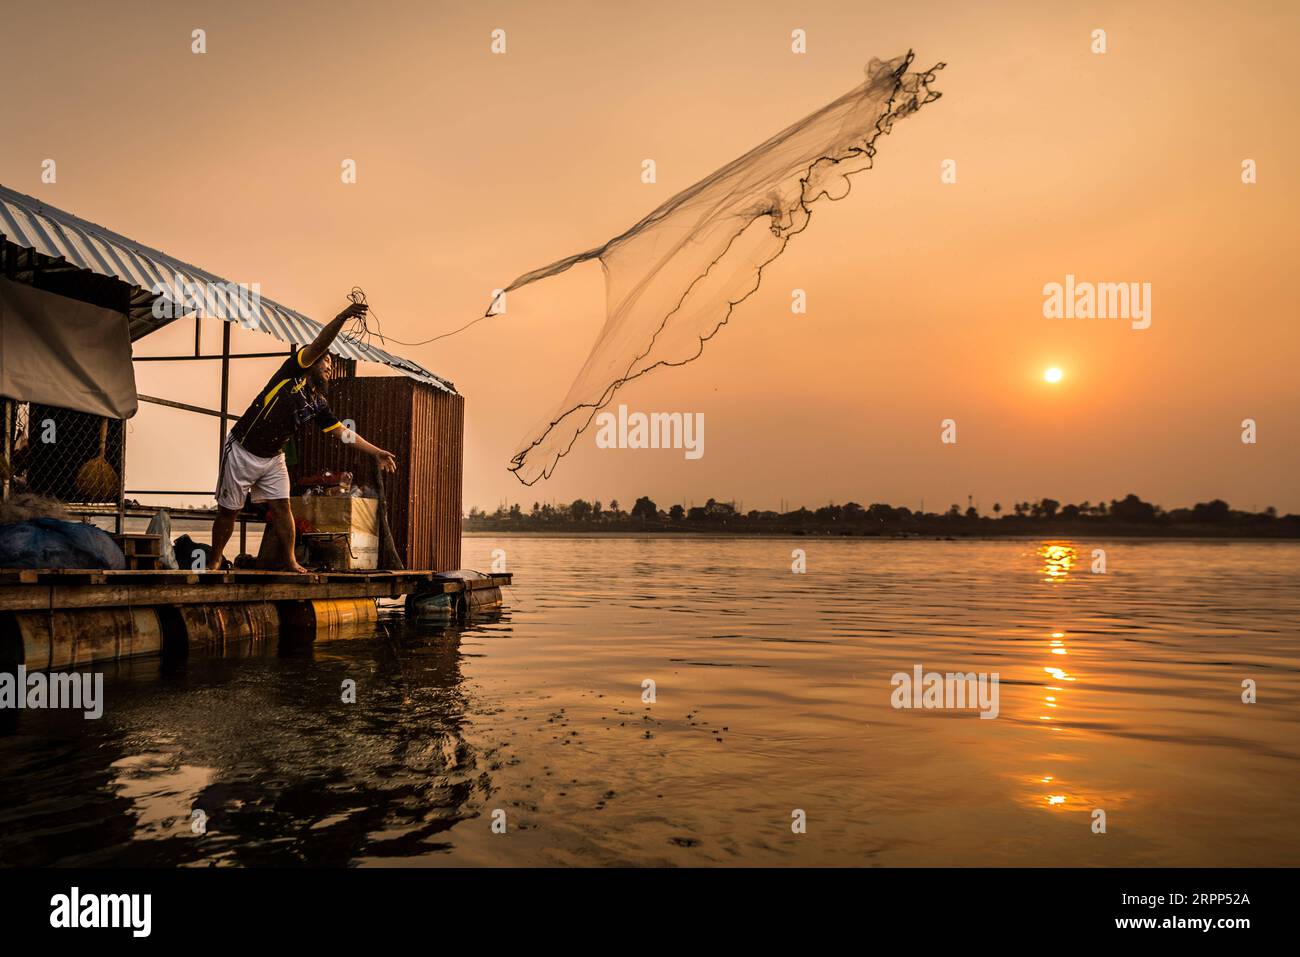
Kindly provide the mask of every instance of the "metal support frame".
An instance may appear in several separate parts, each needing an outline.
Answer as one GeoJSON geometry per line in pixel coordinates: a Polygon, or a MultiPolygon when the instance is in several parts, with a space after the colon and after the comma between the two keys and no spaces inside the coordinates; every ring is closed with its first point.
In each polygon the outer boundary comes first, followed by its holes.
{"type": "Polygon", "coordinates": [[[115,519],[115,533],[122,536],[125,532],[125,520],[126,516],[125,493],[126,458],[127,432],[126,426],[124,421],[122,430],[121,447],[121,472],[118,479],[118,490],[115,519]]]}
{"type": "MultiPolygon", "coordinates": [[[[137,356],[132,359],[136,362],[169,361],[167,362],[205,360],[219,360],[227,358],[221,355],[198,355],[168,356],[137,356]]],[[[233,359],[254,358],[284,358],[286,354],[282,352],[266,352],[262,353],[231,353],[228,358],[233,359]]]]}
{"type": "Polygon", "coordinates": [[[12,466],[12,439],[14,412],[14,403],[7,398],[0,397],[0,405],[3,409],[3,446],[0,450],[5,467],[3,482],[0,488],[0,498],[7,499],[10,493],[10,474],[12,466]]]}
{"type": "MultiPolygon", "coordinates": [[[[10,491],[9,469],[12,465],[12,446],[11,437],[13,428],[12,421],[13,414],[12,410],[13,404],[8,398],[0,398],[4,411],[4,444],[3,453],[6,466],[6,474],[2,488],[3,498],[8,498],[10,491]]],[[[4,237],[0,233],[0,256],[3,260],[3,271],[6,278],[13,280],[16,276],[16,268],[15,257],[9,244],[3,241],[4,237]]]]}
{"type": "Polygon", "coordinates": [[[231,357],[230,348],[231,324],[223,321],[222,326],[221,388],[220,395],[220,439],[218,449],[218,461],[220,461],[227,437],[227,425],[229,390],[230,361],[231,357]]]}
{"type": "MultiPolygon", "coordinates": [[[[160,405],[185,411],[213,416],[222,416],[220,411],[152,396],[137,393],[137,399],[146,403],[160,405]]],[[[226,413],[226,419],[238,419],[239,417],[232,414],[226,413]]]]}
{"type": "MultiPolygon", "coordinates": [[[[139,401],[177,409],[192,413],[218,417],[221,426],[217,456],[218,464],[225,446],[230,421],[237,421],[240,417],[229,412],[230,361],[236,359],[282,358],[295,355],[298,347],[292,344],[287,352],[247,353],[231,353],[231,323],[222,319],[222,349],[220,355],[204,355],[202,351],[202,318],[195,314],[195,329],[194,355],[133,357],[133,361],[169,361],[221,360],[221,380],[218,409],[214,410],[195,405],[137,393],[139,401]]],[[[196,491],[177,489],[152,489],[148,490],[129,490],[130,494],[143,495],[209,495],[211,490],[196,491]]],[[[247,519],[241,511],[239,522],[239,553],[247,553],[247,519]]]]}

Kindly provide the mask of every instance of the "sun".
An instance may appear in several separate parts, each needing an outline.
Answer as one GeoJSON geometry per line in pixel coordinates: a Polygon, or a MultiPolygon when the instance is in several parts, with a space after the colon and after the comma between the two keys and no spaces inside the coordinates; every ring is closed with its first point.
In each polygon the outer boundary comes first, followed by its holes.
{"type": "Polygon", "coordinates": [[[1044,371],[1043,376],[1044,381],[1048,383],[1055,384],[1061,382],[1064,376],[1062,370],[1058,367],[1050,367],[1044,371]]]}

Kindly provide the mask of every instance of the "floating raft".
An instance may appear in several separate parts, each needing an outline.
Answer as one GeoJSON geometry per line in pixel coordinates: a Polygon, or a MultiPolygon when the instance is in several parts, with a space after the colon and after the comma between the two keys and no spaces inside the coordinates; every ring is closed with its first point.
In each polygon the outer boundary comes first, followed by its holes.
{"type": "Polygon", "coordinates": [[[372,635],[377,617],[376,599],[406,599],[407,612],[420,616],[462,616],[501,604],[500,588],[513,580],[509,574],[491,574],[480,578],[423,571],[324,572],[301,574],[272,571],[125,571],[0,570],[0,669],[23,663],[31,670],[81,667],[100,662],[154,655],[176,659],[192,653],[236,653],[243,644],[284,635],[318,641],[372,635]]]}

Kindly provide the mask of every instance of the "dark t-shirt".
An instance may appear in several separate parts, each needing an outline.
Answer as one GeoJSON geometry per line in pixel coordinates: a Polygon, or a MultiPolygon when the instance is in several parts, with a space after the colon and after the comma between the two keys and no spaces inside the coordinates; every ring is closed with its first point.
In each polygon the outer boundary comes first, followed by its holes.
{"type": "Polygon", "coordinates": [[[307,377],[307,368],[302,365],[302,349],[282,364],[233,428],[232,435],[249,453],[266,458],[272,457],[279,453],[298,428],[313,420],[321,424],[323,433],[341,427],[341,422],[330,410],[324,398],[312,388],[307,377]]]}

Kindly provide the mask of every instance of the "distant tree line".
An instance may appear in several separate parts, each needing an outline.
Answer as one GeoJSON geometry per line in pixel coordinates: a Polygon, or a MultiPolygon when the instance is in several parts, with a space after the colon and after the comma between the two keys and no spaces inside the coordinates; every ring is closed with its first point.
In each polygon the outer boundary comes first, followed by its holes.
{"type": "Polygon", "coordinates": [[[983,514],[971,503],[964,509],[955,503],[945,512],[925,512],[879,503],[864,506],[856,502],[783,512],[753,509],[745,512],[734,503],[710,499],[702,506],[685,507],[678,503],[665,510],[647,496],[638,497],[630,510],[624,510],[616,499],[606,505],[581,499],[557,505],[534,502],[527,512],[520,504],[503,505],[490,513],[471,507],[466,523],[466,530],[690,532],[874,535],[905,537],[911,535],[1025,535],[1088,530],[1118,534],[1239,535],[1273,537],[1300,536],[1300,515],[1279,516],[1273,506],[1259,512],[1238,511],[1219,499],[1185,508],[1164,509],[1131,493],[1122,499],[1064,505],[1052,498],[1014,503],[1009,510],[994,503],[991,515],[983,514]]]}

